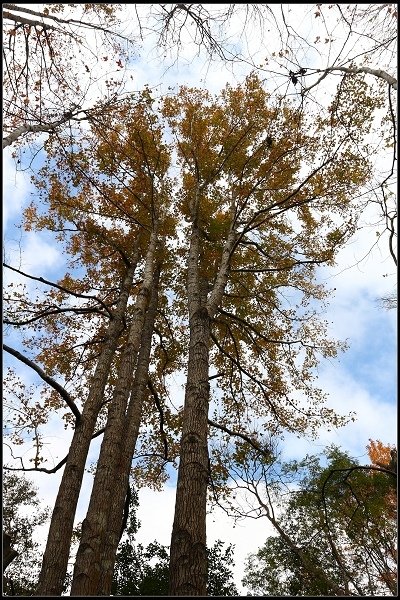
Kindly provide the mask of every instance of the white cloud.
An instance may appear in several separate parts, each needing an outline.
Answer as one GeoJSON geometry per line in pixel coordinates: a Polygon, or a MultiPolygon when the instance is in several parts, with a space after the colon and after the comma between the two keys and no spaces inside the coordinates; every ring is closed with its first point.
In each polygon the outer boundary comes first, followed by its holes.
{"type": "Polygon", "coordinates": [[[54,244],[54,242],[48,242],[39,235],[31,234],[26,236],[24,251],[24,259],[21,266],[23,270],[27,269],[29,273],[36,274],[40,274],[45,269],[52,269],[61,265],[65,262],[65,260],[60,251],[54,244]]]}
{"type": "Polygon", "coordinates": [[[388,398],[386,402],[378,395],[374,396],[373,391],[363,386],[363,382],[354,379],[351,373],[342,367],[333,366],[321,372],[319,380],[319,384],[329,395],[328,405],[341,414],[356,413],[356,420],[341,428],[322,429],[317,440],[313,441],[298,437],[292,434],[287,435],[281,447],[284,459],[300,458],[308,453],[317,453],[330,444],[335,444],[347,451],[354,457],[364,457],[360,462],[369,463],[365,448],[369,439],[380,439],[383,443],[396,444],[397,436],[397,430],[396,407],[393,399],[388,398]]]}
{"type": "MultiPolygon", "coordinates": [[[[3,230],[5,258],[6,262],[31,274],[43,276],[45,271],[56,267],[64,262],[59,251],[52,241],[46,241],[44,234],[24,231],[20,226],[23,211],[30,201],[33,189],[27,172],[17,171],[15,163],[11,156],[11,150],[7,147],[3,152],[3,230]]],[[[28,285],[33,285],[26,278],[22,278],[16,273],[4,270],[4,283],[22,281],[28,285]]]]}
{"type": "Polygon", "coordinates": [[[161,544],[170,546],[173,519],[175,499],[175,489],[166,485],[164,492],[155,492],[149,489],[144,488],[139,491],[139,506],[137,515],[141,523],[137,538],[138,542],[146,545],[156,540],[161,544]],[[156,519],[156,515],[160,515],[162,512],[162,518],[156,519]]]}
{"type": "Polygon", "coordinates": [[[6,148],[3,152],[3,232],[15,221],[19,219],[23,209],[27,205],[29,198],[29,193],[31,186],[29,176],[26,172],[17,171],[15,161],[12,157],[10,148],[6,148]]]}

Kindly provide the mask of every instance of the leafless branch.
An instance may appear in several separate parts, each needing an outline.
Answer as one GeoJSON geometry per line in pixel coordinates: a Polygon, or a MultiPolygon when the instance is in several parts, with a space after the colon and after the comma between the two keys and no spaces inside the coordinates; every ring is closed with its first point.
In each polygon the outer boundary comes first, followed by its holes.
{"type": "Polygon", "coordinates": [[[3,348],[9,353],[25,364],[31,368],[47,383],[57,391],[64,400],[71,410],[75,416],[77,425],[80,422],[81,414],[75,403],[68,392],[57,382],[53,378],[49,376],[35,363],[31,360],[26,357],[18,351],[3,343],[3,348]]]}

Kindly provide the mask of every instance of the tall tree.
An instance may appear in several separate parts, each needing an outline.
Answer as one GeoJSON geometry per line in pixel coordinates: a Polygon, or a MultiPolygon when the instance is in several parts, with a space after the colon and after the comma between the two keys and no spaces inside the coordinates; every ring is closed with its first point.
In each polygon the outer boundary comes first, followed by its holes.
{"type": "MultiPolygon", "coordinates": [[[[131,322],[121,356],[109,409],[105,433],[95,477],[92,499],[84,524],[80,548],[85,552],[78,551],[72,594],[85,594],[97,593],[96,581],[101,574],[101,590],[106,585],[110,586],[116,549],[118,544],[130,465],[140,424],[142,398],[147,386],[149,356],[157,301],[156,297],[150,299],[152,285],[155,293],[157,286],[154,277],[158,239],[160,203],[164,192],[156,187],[158,178],[162,182],[162,173],[169,165],[162,156],[156,132],[149,130],[147,141],[144,130],[145,120],[143,113],[139,119],[141,129],[133,128],[128,143],[129,153],[134,153],[134,160],[146,160],[143,169],[147,175],[149,187],[145,185],[137,163],[130,166],[132,173],[139,170],[136,183],[132,180],[129,186],[125,176],[124,188],[135,194],[144,208],[143,216],[148,212],[148,218],[141,218],[140,228],[148,233],[142,235],[148,240],[143,247],[145,261],[143,267],[142,282],[137,291],[137,298],[131,309],[131,322]],[[111,556],[99,563],[98,552],[107,553],[111,544],[111,556]],[[139,349],[144,353],[137,364],[139,349]],[[138,376],[134,380],[134,370],[136,363],[138,376]],[[118,515],[112,529],[111,524],[114,515],[118,515]],[[150,158],[149,143],[155,155],[150,158]],[[122,484],[116,486],[118,473],[122,484]],[[150,321],[146,321],[146,311],[150,316],[150,321]],[[130,392],[131,396],[129,407],[127,403],[130,392]],[[121,443],[125,440],[126,448],[121,443]]],[[[127,234],[127,239],[133,238],[137,224],[127,234]]],[[[115,194],[115,184],[110,188],[115,194]]],[[[124,198],[129,202],[132,198],[124,198]]]]}
{"type": "MultiPolygon", "coordinates": [[[[66,570],[74,516],[90,442],[94,433],[99,413],[112,392],[114,380],[128,392],[132,385],[132,369],[136,360],[153,274],[153,266],[157,243],[156,230],[151,236],[146,221],[154,222],[155,213],[157,171],[168,167],[161,159],[156,133],[149,130],[147,142],[155,147],[154,173],[150,168],[144,144],[145,113],[137,114],[147,106],[145,102],[134,106],[131,118],[142,124],[142,129],[133,128],[119,163],[120,172],[113,175],[120,178],[119,190],[111,175],[107,184],[99,181],[105,169],[105,152],[112,149],[109,143],[95,147],[95,177],[84,170],[80,162],[88,163],[83,150],[81,156],[62,152],[57,155],[60,180],[56,176],[55,165],[44,167],[43,174],[47,174],[48,167],[53,170],[49,191],[50,205],[47,213],[39,214],[34,206],[27,209],[27,226],[58,231],[59,240],[64,241],[74,264],[77,255],[87,271],[77,281],[69,274],[56,285],[57,294],[50,294],[51,311],[46,305],[36,306],[35,316],[24,320],[21,315],[17,325],[29,327],[32,320],[37,322],[42,331],[53,332],[55,326],[62,335],[50,344],[48,334],[40,341],[45,349],[38,358],[49,372],[57,371],[68,379],[76,381],[75,392],[89,393],[81,414],[77,409],[75,429],[54,511],[38,590],[39,594],[60,593],[66,570]],[[85,297],[82,291],[96,290],[103,299],[97,301],[105,311],[100,320],[91,314],[95,334],[87,336],[77,345],[72,324],[66,329],[63,325],[63,316],[65,309],[74,315],[74,307],[63,308],[62,303],[71,296],[85,297]],[[127,345],[125,353],[128,364],[120,369],[125,370],[124,379],[113,371],[121,359],[117,350],[123,333],[127,345]],[[139,277],[142,270],[145,277],[142,284],[134,282],[135,270],[139,277]],[[72,203],[70,196],[70,181],[78,191],[72,203]],[[107,214],[113,215],[112,225],[107,224],[107,214]],[[129,337],[127,335],[127,321],[131,321],[129,337]],[[101,279],[100,264],[106,268],[101,279]],[[128,299],[133,301],[127,315],[128,299]],[[54,299],[58,300],[58,308],[54,308],[54,299]],[[149,251],[146,268],[144,260],[149,251]],[[109,318],[110,322],[107,332],[106,322],[109,318]],[[138,163],[143,159],[143,170],[138,163]],[[75,161],[71,170],[70,160],[75,161]],[[95,215],[101,215],[100,222],[95,215]],[[56,543],[58,551],[53,550],[56,543]]],[[[81,306],[75,313],[80,316],[86,312],[81,306]]],[[[65,148],[60,138],[57,148],[65,148]]],[[[118,400],[121,391],[115,391],[118,400]]],[[[9,318],[10,325],[17,323],[9,318]]],[[[49,157],[53,156],[48,145],[49,157]]],[[[164,214],[168,212],[164,203],[164,214]]]]}
{"type": "MultiPolygon", "coordinates": [[[[91,127],[79,144],[71,144],[68,134],[47,140],[46,147],[49,158],[38,184],[45,201],[39,208],[34,203],[26,210],[27,226],[53,231],[64,244],[76,271],[57,282],[42,304],[11,294],[6,324],[29,331],[26,342],[50,374],[57,373],[74,388],[74,396],[87,398],[80,412],[67,390],[55,387],[53,379],[41,369],[33,369],[58,392],[74,414],[74,436],[52,520],[38,594],[60,593],[66,567],[75,511],[88,450],[100,411],[106,430],[103,455],[79,557],[84,563],[84,544],[95,539],[94,582],[102,568],[108,579],[100,593],[108,593],[120,528],[135,437],[119,449],[121,431],[137,431],[138,421],[128,415],[142,405],[133,392],[134,372],[140,344],[130,338],[130,331],[143,332],[151,277],[154,273],[154,244],[171,238],[168,253],[163,242],[159,247],[168,259],[163,302],[181,347],[189,350],[178,361],[187,366],[185,407],[180,417],[170,424],[173,435],[182,422],[176,511],[171,544],[171,590],[174,595],[205,595],[207,568],[205,517],[209,475],[208,428],[257,438],[252,422],[261,418],[266,431],[313,432],[321,423],[344,422],[324,405],[324,395],[311,384],[318,355],[334,357],[338,345],[326,339],[324,326],[309,302],[326,298],[328,292],[315,281],[316,265],[333,263],[337,251],[354,230],[361,207],[356,195],[371,173],[369,163],[362,149],[369,116],[379,102],[359,75],[346,78],[347,105],[338,107],[341,117],[333,124],[329,110],[311,124],[304,114],[279,97],[273,102],[255,75],[236,88],[228,87],[214,98],[202,90],[181,89],[177,96],[164,99],[159,114],[146,90],[139,100],[122,101],[116,110],[92,118],[91,127]],[[118,503],[113,512],[111,495],[104,499],[103,490],[110,489],[114,478],[118,479],[118,503]],[[213,381],[218,418],[209,421],[210,377],[213,381]],[[172,187],[168,171],[173,149],[178,156],[173,165],[178,174],[172,187]],[[85,299],[87,305],[68,305],[72,297],[85,299]],[[97,518],[97,508],[104,500],[104,521],[97,518]],[[31,335],[32,321],[42,335],[31,335]],[[131,346],[135,353],[125,357],[123,350],[131,346]],[[158,210],[162,216],[157,234],[158,210]],[[182,226],[174,233],[177,219],[182,226]],[[108,424],[104,411],[108,402],[108,424]],[[284,299],[292,289],[290,302],[284,299]]],[[[76,576],[84,582],[86,566],[77,566],[76,576]]],[[[175,369],[174,355],[168,357],[169,369],[175,369]]],[[[154,410],[146,418],[154,425],[154,410]]]]}
{"type": "Polygon", "coordinates": [[[263,418],[266,430],[286,428],[302,432],[313,429],[321,420],[338,423],[336,416],[320,407],[321,397],[310,385],[318,351],[327,356],[335,354],[333,345],[322,340],[320,325],[313,317],[301,315],[299,326],[291,309],[286,313],[279,290],[294,288],[300,293],[302,307],[312,298],[322,298],[325,292],[314,283],[315,265],[323,263],[332,264],[337,250],[354,229],[357,209],[350,199],[368,178],[368,163],[355,142],[362,144],[364,126],[372,108],[364,82],[354,77],[347,80],[348,103],[340,108],[344,117],[333,126],[330,114],[317,119],[312,130],[304,115],[279,98],[274,108],[257,78],[251,75],[243,87],[225,89],[217,99],[204,92],[183,88],[178,96],[165,101],[164,110],[175,138],[182,172],[180,208],[187,222],[186,281],[178,280],[179,310],[187,310],[190,336],[175,512],[171,542],[170,595],[206,595],[206,539],[205,518],[209,469],[208,446],[208,425],[210,394],[210,356],[223,392],[218,412],[242,429],[251,423],[249,414],[263,418]],[[356,90],[364,96],[362,112],[354,115],[350,99],[356,90]],[[293,388],[308,395],[308,409],[292,400],[293,388]],[[352,168],[346,172],[346,182],[341,175],[351,160],[352,168]]]}

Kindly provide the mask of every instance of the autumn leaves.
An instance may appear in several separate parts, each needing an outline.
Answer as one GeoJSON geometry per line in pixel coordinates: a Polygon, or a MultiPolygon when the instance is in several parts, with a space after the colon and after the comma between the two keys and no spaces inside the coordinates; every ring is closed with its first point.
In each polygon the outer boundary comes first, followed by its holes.
{"type": "MultiPolygon", "coordinates": [[[[334,356],[340,345],[326,337],[326,325],[318,316],[315,303],[329,295],[316,279],[316,265],[333,260],[361,208],[352,193],[368,179],[368,163],[358,158],[360,140],[350,137],[348,123],[333,130],[330,115],[322,115],[313,124],[281,97],[273,102],[257,77],[251,74],[242,86],[224,88],[216,97],[203,90],[182,87],[176,96],[154,99],[148,89],[91,119],[89,127],[71,148],[68,131],[46,141],[47,160],[36,179],[38,195],[25,213],[25,227],[51,232],[65,251],[65,272],[33,309],[38,316],[35,333],[40,339],[40,364],[63,380],[80,409],[55,506],[37,593],[60,595],[66,571],[74,517],[91,439],[100,431],[104,433],[90,500],[76,559],[71,595],[109,595],[131,467],[137,480],[158,486],[168,474],[166,466],[179,464],[175,516],[171,540],[170,595],[205,595],[207,575],[205,518],[209,485],[216,480],[215,490],[228,494],[229,462],[234,455],[245,464],[247,445],[238,455],[230,440],[236,435],[262,446],[262,433],[276,434],[286,429],[300,433],[314,433],[321,423],[339,425],[347,419],[326,408],[324,395],[314,383],[314,370],[321,356],[334,356]],[[184,411],[176,404],[169,377],[183,371],[186,377],[184,411]],[[210,403],[215,416],[209,420],[210,403]]],[[[359,113],[367,96],[360,90],[357,107],[359,113]]]]}

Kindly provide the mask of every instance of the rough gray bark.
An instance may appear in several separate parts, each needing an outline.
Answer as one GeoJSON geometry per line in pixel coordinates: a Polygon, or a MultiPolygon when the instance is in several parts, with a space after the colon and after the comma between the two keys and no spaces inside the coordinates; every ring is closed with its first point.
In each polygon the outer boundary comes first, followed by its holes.
{"type": "Polygon", "coordinates": [[[201,307],[190,317],[190,338],[189,355],[182,434],[180,445],[180,460],[176,495],[175,514],[171,540],[170,563],[170,596],[205,596],[207,581],[206,528],[206,516],[208,468],[207,427],[209,399],[209,352],[210,322],[206,307],[201,307]]]}
{"type": "Polygon", "coordinates": [[[135,261],[128,269],[122,285],[119,299],[108,328],[107,339],[97,364],[89,393],[82,410],[80,422],[75,429],[52,515],[48,537],[37,588],[35,595],[40,596],[57,596],[61,595],[68,564],[70,545],[76,509],[81,487],[87,456],[98,415],[104,399],[104,391],[109,374],[109,370],[113,360],[119,337],[124,328],[124,318],[136,266],[135,261]]]}
{"type": "Polygon", "coordinates": [[[196,194],[192,212],[192,232],[188,260],[187,296],[189,312],[189,327],[190,333],[188,367],[183,418],[183,422],[174,520],[171,540],[170,559],[170,596],[207,596],[206,515],[208,477],[209,473],[208,448],[209,372],[209,352],[211,337],[211,321],[221,301],[228,278],[230,259],[236,237],[234,226],[234,210],[232,210],[232,219],[230,232],[226,240],[214,286],[207,301],[207,283],[201,277],[199,269],[202,258],[200,232],[197,222],[198,208],[198,194],[196,194]]]}
{"type": "MultiPolygon", "coordinates": [[[[126,411],[144,328],[146,312],[148,308],[151,291],[156,248],[157,234],[153,231],[148,251],[142,284],[136,302],[127,342],[122,356],[112,400],[109,406],[107,422],[102,443],[87,514],[82,524],[82,534],[76,558],[71,592],[71,596],[98,595],[102,577],[102,558],[110,513],[114,507],[119,512],[119,498],[123,496],[119,523],[121,527],[123,508],[127,486],[127,479],[122,471],[122,455],[124,451],[126,411]]],[[[112,574],[113,563],[111,558],[106,570],[112,574]]],[[[141,410],[135,416],[140,420],[141,410]]],[[[101,595],[109,595],[109,591],[101,595]]]]}
{"type": "Polygon", "coordinates": [[[102,546],[101,563],[101,576],[98,595],[110,595],[117,549],[120,539],[122,520],[132,461],[138,436],[142,415],[143,402],[147,392],[147,386],[149,375],[149,366],[151,351],[151,345],[158,300],[158,288],[159,272],[158,268],[154,276],[151,298],[144,325],[141,346],[139,353],[137,366],[124,425],[122,453],[118,472],[114,482],[113,500],[109,505],[109,509],[107,525],[105,532],[105,538],[102,546]]]}

